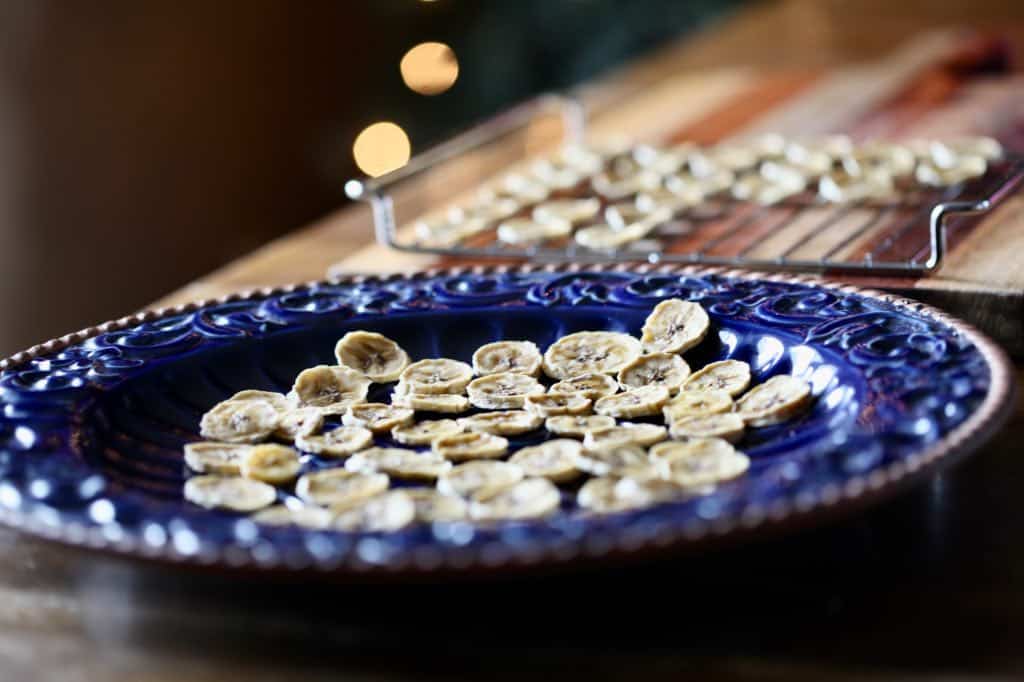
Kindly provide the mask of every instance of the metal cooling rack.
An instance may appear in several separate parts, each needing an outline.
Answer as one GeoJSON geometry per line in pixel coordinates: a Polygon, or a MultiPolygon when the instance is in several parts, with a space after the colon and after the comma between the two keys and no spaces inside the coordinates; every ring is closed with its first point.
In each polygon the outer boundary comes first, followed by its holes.
{"type": "MultiPolygon", "coordinates": [[[[550,94],[504,113],[435,148],[413,158],[406,166],[379,178],[350,180],[344,187],[348,196],[371,205],[377,241],[400,251],[477,259],[521,259],[536,262],[576,261],[581,262],[639,261],[730,266],[760,269],[829,272],[865,272],[888,275],[923,275],[939,266],[945,253],[977,223],[976,217],[989,211],[1024,181],[1024,156],[1012,155],[991,165],[985,176],[961,185],[935,190],[916,190],[901,196],[899,203],[876,204],[861,202],[837,205],[823,203],[809,192],[768,207],[726,198],[713,199],[679,214],[655,229],[649,237],[616,250],[590,250],[568,239],[527,246],[505,244],[497,240],[495,225],[452,246],[434,247],[417,243],[410,230],[398,230],[391,191],[400,183],[455,158],[494,143],[522,129],[543,114],[556,113],[561,119],[565,143],[582,142],[585,130],[585,112],[578,100],[550,94]]],[[[553,193],[550,199],[600,195],[576,191],[553,193]]],[[[525,203],[519,215],[528,214],[533,205],[525,203]]]]}

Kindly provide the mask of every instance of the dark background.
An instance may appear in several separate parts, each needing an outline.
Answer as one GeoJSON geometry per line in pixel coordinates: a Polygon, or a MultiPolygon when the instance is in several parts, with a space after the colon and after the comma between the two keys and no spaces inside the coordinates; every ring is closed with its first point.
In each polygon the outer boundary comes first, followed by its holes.
{"type": "Polygon", "coordinates": [[[721,14],[740,0],[503,0],[236,2],[6,0],[0,8],[0,354],[8,354],[39,341],[128,312],[242,254],[343,204],[342,184],[354,171],[350,147],[359,130],[378,120],[394,120],[410,134],[414,153],[479,119],[539,91],[565,87],[613,67],[721,14]],[[448,42],[460,61],[460,78],[450,91],[432,98],[416,94],[403,85],[397,64],[409,47],[426,40],[448,42]]]}

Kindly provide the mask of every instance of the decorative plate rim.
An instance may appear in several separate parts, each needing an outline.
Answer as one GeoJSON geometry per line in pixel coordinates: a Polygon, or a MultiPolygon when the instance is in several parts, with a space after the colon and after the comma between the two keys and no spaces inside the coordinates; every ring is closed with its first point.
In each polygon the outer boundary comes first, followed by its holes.
{"type": "Polygon", "coordinates": [[[648,554],[658,550],[692,550],[740,540],[756,532],[768,534],[814,524],[830,517],[850,513],[890,495],[981,447],[1008,419],[1013,410],[1016,385],[1010,360],[1003,350],[975,327],[930,305],[885,292],[799,274],[773,273],[694,265],[661,265],[645,263],[591,264],[569,262],[552,264],[476,265],[425,268],[406,274],[354,274],[271,287],[261,287],[172,306],[149,309],[51,339],[0,360],[0,372],[17,368],[42,355],[60,351],[103,334],[220,304],[266,298],[323,285],[383,283],[440,277],[582,272],[708,276],[808,285],[880,301],[932,319],[963,335],[978,349],[991,373],[991,386],[975,412],[954,429],[921,451],[862,475],[852,475],[842,486],[829,483],[816,495],[784,497],[767,508],[695,527],[671,528],[649,538],[622,537],[612,544],[587,544],[581,539],[572,552],[540,550],[518,554],[487,552],[488,546],[454,551],[443,557],[436,554],[405,562],[366,563],[354,552],[341,561],[296,563],[281,559],[263,560],[242,548],[233,547],[210,554],[182,554],[169,543],[157,548],[135,542],[134,538],[109,539],[98,529],[75,523],[49,525],[15,509],[0,509],[0,524],[23,533],[67,546],[94,550],[122,558],[196,568],[250,569],[267,573],[292,573],[310,570],[347,577],[370,575],[375,577],[495,571],[564,566],[572,562],[648,554]]]}

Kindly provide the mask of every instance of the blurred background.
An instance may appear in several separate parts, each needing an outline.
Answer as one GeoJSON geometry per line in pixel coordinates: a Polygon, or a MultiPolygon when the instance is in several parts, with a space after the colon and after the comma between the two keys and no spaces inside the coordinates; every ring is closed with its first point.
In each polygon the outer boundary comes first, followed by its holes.
{"type": "Polygon", "coordinates": [[[134,311],[182,285],[344,205],[343,182],[361,171],[376,173],[536,93],[594,81],[638,58],[685,38],[687,50],[678,67],[696,73],[727,66],[804,69],[851,63],[889,53],[910,37],[937,26],[974,27],[1022,36],[1024,4],[1021,0],[855,0],[329,0],[283,1],[115,0],[3,0],[0,13],[0,355],[66,332],[134,311]],[[710,27],[742,16],[730,42],[716,40],[710,27]],[[771,25],[799,32],[799,37],[764,29],[767,16],[783,17],[771,25]],[[853,15],[862,29],[844,30],[853,15]]]}
{"type": "Polygon", "coordinates": [[[222,264],[343,204],[343,181],[357,172],[353,151],[369,172],[410,145],[412,153],[532,94],[578,83],[719,17],[740,0],[434,0],[208,2],[188,0],[62,2],[58,0],[5,0],[0,8],[0,352],[5,355],[47,338],[130,312],[222,264]]]}

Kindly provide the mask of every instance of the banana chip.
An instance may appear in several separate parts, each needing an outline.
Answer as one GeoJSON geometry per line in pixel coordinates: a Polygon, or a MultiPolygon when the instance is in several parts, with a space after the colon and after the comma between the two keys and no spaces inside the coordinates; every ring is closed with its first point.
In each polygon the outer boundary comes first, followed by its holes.
{"type": "Polygon", "coordinates": [[[650,385],[632,389],[625,392],[602,398],[594,402],[594,412],[618,418],[630,418],[655,415],[660,415],[663,407],[668,402],[669,396],[668,388],[658,385],[650,385]]]}
{"type": "Polygon", "coordinates": [[[263,400],[245,400],[239,401],[229,400],[220,403],[203,415],[200,426],[200,434],[209,440],[232,443],[255,443],[267,439],[277,427],[280,421],[279,413],[270,402],[263,400]]]}
{"type": "Polygon", "coordinates": [[[464,431],[463,427],[454,420],[450,419],[442,419],[438,420],[426,420],[413,424],[402,425],[394,427],[391,432],[392,438],[401,444],[417,446],[428,445],[438,438],[453,435],[464,431]]]}
{"type": "Polygon", "coordinates": [[[578,332],[562,337],[548,348],[544,355],[543,368],[546,374],[552,378],[563,381],[586,374],[615,374],[639,356],[641,349],[640,342],[627,334],[617,332],[598,331],[594,332],[578,332]]]}
{"type": "Polygon", "coordinates": [[[311,507],[291,508],[284,505],[277,505],[261,510],[252,516],[252,520],[263,525],[278,526],[293,526],[316,530],[326,529],[330,523],[332,516],[328,510],[317,507],[311,507]]]}
{"type": "Polygon", "coordinates": [[[471,404],[477,407],[487,409],[522,409],[526,398],[531,395],[544,394],[545,388],[532,376],[510,372],[502,372],[484,376],[474,380],[467,385],[467,391],[471,404]]]}
{"type": "Polygon", "coordinates": [[[553,384],[549,389],[549,394],[572,395],[578,395],[593,401],[606,396],[615,394],[619,390],[619,386],[614,379],[606,374],[594,373],[587,373],[553,384]]]}
{"type": "Polygon", "coordinates": [[[651,460],[667,467],[667,478],[680,485],[691,488],[709,485],[735,478],[744,473],[749,467],[749,458],[724,440],[715,438],[669,441],[653,446],[649,453],[651,460]]]}
{"type": "Polygon", "coordinates": [[[347,366],[361,373],[375,383],[385,383],[397,380],[402,372],[409,365],[409,356],[396,342],[378,333],[363,331],[355,331],[345,334],[335,345],[335,355],[339,365],[347,366]]]}
{"type": "Polygon", "coordinates": [[[339,508],[337,504],[333,510],[337,512],[332,524],[333,528],[349,532],[394,532],[407,526],[415,520],[415,504],[403,490],[394,490],[339,508]]]}
{"type": "Polygon", "coordinates": [[[457,414],[469,410],[471,406],[468,398],[464,395],[448,394],[427,394],[409,393],[408,388],[400,382],[396,387],[392,395],[392,405],[417,411],[434,412],[448,414],[457,414]]]}
{"type": "Polygon", "coordinates": [[[228,399],[235,402],[254,401],[264,401],[270,403],[277,410],[282,413],[291,409],[292,405],[284,394],[270,391],[247,389],[236,393],[228,399]]]}
{"type": "Polygon", "coordinates": [[[730,412],[734,404],[731,396],[724,391],[712,390],[682,390],[663,409],[663,415],[669,423],[685,418],[730,412]]]}
{"type": "Polygon", "coordinates": [[[541,371],[542,357],[538,348],[534,343],[527,341],[500,341],[483,345],[474,353],[472,358],[473,370],[481,376],[499,373],[512,372],[537,377],[541,371]]]}
{"type": "Polygon", "coordinates": [[[560,415],[580,415],[589,412],[593,401],[580,395],[564,394],[549,394],[529,395],[525,402],[526,411],[544,418],[560,415]]]}
{"type": "Polygon", "coordinates": [[[401,373],[400,380],[407,388],[410,393],[421,394],[462,394],[472,378],[473,372],[472,368],[465,363],[445,358],[419,360],[411,364],[401,373]]]}
{"type": "Polygon", "coordinates": [[[740,416],[734,413],[723,413],[699,416],[687,417],[672,422],[670,432],[673,438],[720,438],[734,444],[741,439],[745,431],[744,421],[740,416]]]}
{"type": "Polygon", "coordinates": [[[542,477],[557,483],[568,482],[578,477],[581,473],[576,464],[582,452],[582,447],[579,441],[567,439],[553,439],[536,446],[522,448],[511,457],[508,461],[512,464],[518,465],[524,472],[527,477],[542,477]]]}
{"type": "Polygon", "coordinates": [[[341,414],[351,405],[365,401],[371,381],[359,372],[348,367],[320,365],[303,371],[296,378],[293,388],[300,405],[318,407],[326,414],[341,414]]]}
{"type": "Polygon", "coordinates": [[[253,446],[246,444],[238,444],[214,442],[197,442],[185,444],[184,449],[184,456],[185,462],[189,469],[200,473],[239,476],[241,460],[253,446]]]}
{"type": "Polygon", "coordinates": [[[489,459],[501,457],[507,452],[508,446],[507,439],[487,433],[475,431],[442,437],[432,442],[432,450],[439,455],[452,461],[461,461],[475,459],[489,459]]]}
{"type": "Polygon", "coordinates": [[[671,393],[677,392],[684,381],[690,374],[689,366],[682,357],[674,353],[656,352],[642,355],[618,372],[618,381],[626,390],[646,386],[663,386],[671,393]]]}
{"type": "Polygon", "coordinates": [[[381,403],[360,403],[349,407],[342,418],[342,423],[348,426],[361,427],[366,428],[376,434],[388,432],[395,427],[412,423],[414,412],[411,408],[398,407],[381,403]]]}
{"type": "Polygon", "coordinates": [[[342,426],[318,435],[298,436],[295,440],[296,446],[304,451],[327,456],[342,457],[350,455],[371,445],[373,441],[373,435],[370,430],[362,427],[348,426],[342,426]]]}
{"type": "Polygon", "coordinates": [[[736,412],[748,426],[759,427],[771,425],[786,421],[805,411],[812,401],[811,388],[805,381],[789,375],[778,375],[753,388],[740,398],[736,405],[736,412]]]}
{"type": "Polygon", "coordinates": [[[275,444],[264,444],[252,447],[242,458],[240,464],[240,471],[245,478],[261,481],[272,484],[279,485],[291,482],[298,476],[301,466],[298,454],[294,449],[283,445],[275,444]]]}
{"type": "Polygon", "coordinates": [[[281,412],[280,422],[274,433],[275,437],[293,442],[297,437],[312,435],[319,431],[322,427],[323,421],[323,414],[317,407],[297,407],[281,412]]]}
{"type": "Polygon", "coordinates": [[[351,471],[365,473],[383,472],[395,478],[433,481],[451,468],[453,464],[431,451],[421,452],[399,448],[391,448],[373,447],[355,454],[345,462],[345,468],[351,471]]]}
{"type": "Polygon", "coordinates": [[[614,418],[603,415],[594,415],[578,416],[566,415],[549,417],[545,422],[546,429],[553,434],[561,436],[567,436],[582,439],[588,431],[600,431],[614,427],[616,423],[614,418]]]}
{"type": "Polygon", "coordinates": [[[551,514],[557,510],[560,504],[561,498],[558,488],[548,480],[543,478],[526,478],[508,487],[498,490],[489,489],[480,491],[473,495],[470,506],[470,514],[473,519],[485,521],[506,520],[522,520],[543,517],[551,514]]]}
{"type": "Polygon", "coordinates": [[[614,475],[619,476],[630,474],[640,477],[650,476],[657,477],[659,473],[642,447],[632,444],[600,450],[583,450],[577,459],[576,466],[581,470],[596,476],[614,475]]]}
{"type": "Polygon", "coordinates": [[[725,360],[708,364],[700,370],[692,374],[683,384],[682,391],[723,391],[734,397],[746,390],[751,381],[751,373],[749,365],[745,362],[733,360],[725,360]]]}
{"type": "Polygon", "coordinates": [[[184,496],[187,501],[209,509],[220,508],[240,512],[251,512],[271,505],[276,499],[276,491],[274,487],[265,483],[236,476],[203,475],[189,478],[184,484],[184,496]]]}
{"type": "Polygon", "coordinates": [[[426,488],[411,488],[403,491],[413,502],[415,509],[415,517],[417,521],[428,523],[439,522],[450,522],[463,520],[468,517],[468,504],[458,496],[443,494],[437,490],[426,488]]]}
{"type": "Polygon", "coordinates": [[[500,241],[510,244],[534,244],[567,236],[572,230],[571,224],[566,221],[557,222],[553,221],[541,222],[521,218],[503,221],[497,228],[497,236],[500,241]]]}
{"type": "Polygon", "coordinates": [[[438,478],[437,490],[446,495],[468,498],[480,491],[501,489],[512,485],[522,480],[524,476],[522,469],[517,465],[501,461],[472,461],[457,465],[438,478]]]}
{"type": "Polygon", "coordinates": [[[571,227],[592,219],[598,214],[601,206],[600,200],[593,198],[586,199],[573,199],[549,201],[538,205],[532,211],[533,220],[540,223],[568,223],[571,227]]]}
{"type": "Polygon", "coordinates": [[[483,413],[459,419],[458,423],[464,430],[475,431],[497,435],[517,435],[535,430],[541,426],[543,419],[538,415],[522,410],[503,411],[483,413]]]}
{"type": "Polygon", "coordinates": [[[657,424],[623,422],[615,426],[591,430],[585,433],[583,446],[587,451],[601,450],[629,445],[637,445],[644,448],[664,440],[669,436],[666,428],[657,424]]]}
{"type": "Polygon", "coordinates": [[[305,502],[325,507],[340,506],[357,503],[387,490],[390,478],[384,473],[362,473],[349,471],[343,468],[332,468],[306,474],[300,477],[295,488],[296,495],[305,502]]]}
{"type": "Polygon", "coordinates": [[[700,343],[708,333],[710,322],[707,314],[699,304],[681,299],[669,299],[658,304],[648,316],[642,329],[641,341],[645,352],[682,353],[700,343]]]}

